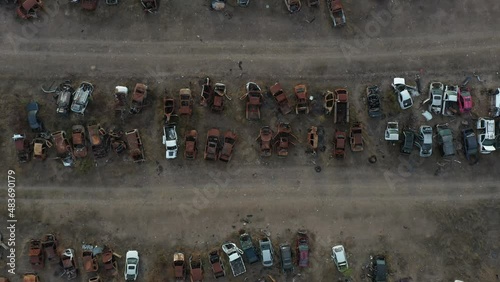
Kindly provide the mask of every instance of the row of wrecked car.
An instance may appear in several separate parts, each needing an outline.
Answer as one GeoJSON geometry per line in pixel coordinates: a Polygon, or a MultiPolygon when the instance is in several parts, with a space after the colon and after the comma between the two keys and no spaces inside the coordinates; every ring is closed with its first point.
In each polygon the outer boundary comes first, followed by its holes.
{"type": "Polygon", "coordinates": [[[51,147],[55,148],[58,159],[62,161],[63,165],[68,167],[73,165],[75,159],[82,159],[87,157],[89,148],[95,158],[101,158],[106,157],[110,148],[118,154],[128,149],[130,156],[134,162],[141,162],[145,160],[144,155],[144,149],[138,129],[134,129],[126,132],[111,130],[108,132],[98,124],[93,124],[86,127],[82,125],[74,125],[70,137],[62,130],[51,133],[42,132],[38,134],[30,142],[25,134],[14,134],[13,138],[17,154],[18,161],[21,163],[27,162],[33,159],[43,160],[47,159],[48,151],[51,147]]]}
{"type": "MultiPolygon", "coordinates": [[[[265,268],[273,267],[277,258],[281,272],[286,275],[295,273],[296,268],[305,269],[311,266],[311,243],[306,230],[299,230],[296,234],[292,245],[286,242],[279,244],[277,254],[271,241],[269,232],[263,229],[259,240],[255,241],[250,234],[244,230],[240,230],[239,237],[239,246],[235,243],[229,241],[222,244],[220,248],[213,248],[204,255],[199,252],[193,252],[188,259],[184,252],[174,252],[170,265],[175,281],[179,282],[183,281],[200,282],[204,280],[210,269],[210,275],[215,279],[224,278],[230,275],[226,270],[226,264],[231,269],[230,273],[235,277],[241,276],[247,272],[246,263],[251,265],[259,263],[265,268]],[[204,266],[207,260],[209,267],[204,266]]],[[[34,271],[23,274],[23,282],[38,282],[42,281],[36,273],[48,268],[54,271],[54,276],[69,281],[82,280],[92,282],[99,282],[113,280],[121,280],[118,275],[123,275],[124,281],[137,281],[139,274],[139,252],[135,250],[126,251],[123,273],[119,271],[119,260],[123,257],[115,252],[111,247],[83,244],[79,256],[74,249],[68,248],[61,251],[59,242],[54,234],[46,234],[41,240],[35,239],[29,240],[28,262],[34,271]]],[[[373,282],[387,282],[389,274],[388,262],[384,255],[369,256],[369,262],[363,265],[363,278],[373,282]]],[[[350,268],[347,252],[344,246],[340,244],[331,247],[331,258],[338,271],[346,274],[350,268]]],[[[393,281],[402,282],[412,282],[411,276],[393,281]]],[[[10,282],[8,278],[0,277],[0,282],[10,282]]],[[[256,282],[263,282],[268,280],[261,278],[256,282]]],[[[269,276],[272,282],[276,280],[269,276]]]]}
{"type": "MultiPolygon", "coordinates": [[[[30,240],[29,245],[29,263],[35,273],[29,273],[25,275],[25,281],[38,282],[39,279],[35,272],[43,270],[47,265],[55,270],[56,275],[68,281],[76,280],[79,274],[78,260],[74,249],[68,248],[60,252],[58,238],[53,234],[46,234],[41,240],[37,239],[30,240]]],[[[104,278],[110,278],[115,277],[119,274],[117,259],[123,257],[116,253],[108,246],[101,247],[84,244],[82,246],[81,259],[84,272],[87,276],[89,282],[102,282],[104,278]]],[[[138,275],[139,254],[134,250],[130,250],[126,252],[124,276],[126,281],[135,281],[138,275]]]]}
{"type": "MultiPolygon", "coordinates": [[[[476,124],[476,128],[465,126],[461,129],[461,137],[463,152],[467,160],[472,163],[476,163],[480,154],[489,154],[497,150],[500,145],[500,135],[496,134],[495,127],[499,126],[494,119],[486,118],[479,118],[476,124]],[[477,135],[475,129],[478,133],[477,135]]],[[[395,142],[402,140],[400,153],[410,155],[414,146],[418,147],[420,157],[430,157],[433,152],[433,127],[426,125],[420,126],[418,133],[408,128],[403,129],[401,134],[398,122],[389,122],[385,131],[385,140],[395,142]]],[[[440,150],[441,156],[446,157],[455,156],[456,152],[454,135],[452,130],[448,124],[438,124],[435,126],[437,133],[437,142],[440,150]]]]}

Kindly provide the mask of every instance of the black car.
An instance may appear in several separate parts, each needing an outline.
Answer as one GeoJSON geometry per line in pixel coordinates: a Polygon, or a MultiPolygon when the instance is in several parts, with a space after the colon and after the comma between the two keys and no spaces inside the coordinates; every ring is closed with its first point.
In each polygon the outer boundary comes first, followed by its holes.
{"type": "Polygon", "coordinates": [[[29,125],[33,132],[39,132],[43,131],[43,124],[38,118],[37,114],[39,109],[39,105],[35,102],[31,102],[27,105],[28,119],[29,125]]]}
{"type": "Polygon", "coordinates": [[[281,244],[280,246],[281,262],[282,266],[282,270],[284,273],[289,272],[293,272],[294,267],[293,266],[291,250],[291,248],[289,244],[281,244]]]}
{"type": "Polygon", "coordinates": [[[387,280],[387,266],[386,261],[384,256],[379,255],[372,258],[372,281],[375,282],[386,282],[387,280]]]}
{"type": "Polygon", "coordinates": [[[412,152],[415,139],[415,134],[413,131],[406,129],[407,130],[403,130],[403,142],[400,151],[403,154],[407,154],[408,156],[412,152]]]}
{"type": "Polygon", "coordinates": [[[381,111],[380,92],[378,86],[371,86],[366,88],[367,97],[368,115],[372,118],[376,118],[381,117],[382,113],[381,111]]]}
{"type": "Polygon", "coordinates": [[[468,161],[476,161],[478,158],[479,151],[478,150],[478,145],[477,138],[472,128],[468,128],[463,130],[462,129],[462,133],[463,143],[464,153],[468,161]]]}

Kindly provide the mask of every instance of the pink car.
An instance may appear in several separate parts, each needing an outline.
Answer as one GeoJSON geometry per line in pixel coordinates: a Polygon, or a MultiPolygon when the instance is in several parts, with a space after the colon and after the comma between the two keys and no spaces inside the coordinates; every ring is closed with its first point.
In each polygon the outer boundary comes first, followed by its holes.
{"type": "Polygon", "coordinates": [[[467,113],[471,112],[473,105],[472,98],[470,93],[470,89],[466,87],[460,87],[458,93],[458,101],[459,109],[460,113],[467,113]]]}

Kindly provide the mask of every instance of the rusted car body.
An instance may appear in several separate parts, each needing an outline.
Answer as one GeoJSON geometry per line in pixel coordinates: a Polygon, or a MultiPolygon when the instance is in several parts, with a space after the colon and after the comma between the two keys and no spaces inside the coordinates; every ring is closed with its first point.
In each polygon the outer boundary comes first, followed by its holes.
{"type": "Polygon", "coordinates": [[[184,282],[187,270],[184,255],[183,253],[175,253],[173,259],[173,265],[176,282],[180,282],[180,281],[184,282]]]}
{"type": "Polygon", "coordinates": [[[203,280],[203,272],[201,256],[199,255],[194,255],[189,259],[190,269],[190,278],[191,282],[202,282],[203,280]]]}
{"type": "Polygon", "coordinates": [[[99,267],[98,266],[97,258],[94,256],[93,251],[92,249],[84,249],[82,252],[83,266],[86,273],[93,273],[97,272],[99,267]]]}
{"type": "Polygon", "coordinates": [[[45,260],[45,256],[43,251],[43,247],[41,241],[36,239],[32,239],[29,243],[29,261],[33,269],[33,270],[38,271],[42,270],[44,267],[45,260]]]}
{"type": "MultiPolygon", "coordinates": [[[[33,273],[25,273],[23,276],[23,282],[40,282],[39,276],[37,274],[33,273]]],[[[4,282],[3,281],[7,282],[10,280],[4,280],[0,279],[0,282],[4,282]]]]}
{"type": "Polygon", "coordinates": [[[207,141],[205,149],[204,158],[206,160],[217,160],[219,156],[220,130],[216,128],[213,128],[208,131],[207,136],[207,141]]]}
{"type": "Polygon", "coordinates": [[[56,236],[52,234],[46,234],[43,238],[41,242],[45,255],[46,259],[52,264],[58,263],[60,262],[60,258],[57,251],[58,243],[56,236]]]}
{"type": "Polygon", "coordinates": [[[290,13],[295,13],[300,11],[301,7],[301,1],[299,0],[284,0],[285,4],[287,8],[290,13]]]}
{"type": "Polygon", "coordinates": [[[335,92],[334,116],[334,123],[348,123],[349,121],[349,108],[348,91],[345,89],[336,89],[335,92]]]}
{"type": "Polygon", "coordinates": [[[216,83],[214,87],[214,94],[212,103],[211,107],[212,111],[219,112],[223,111],[224,109],[224,98],[226,94],[226,87],[224,84],[220,83],[216,83]]]}
{"type": "Polygon", "coordinates": [[[145,104],[145,100],[147,97],[147,87],[146,85],[141,83],[137,83],[135,86],[132,98],[132,101],[130,109],[130,113],[133,114],[137,114],[141,111],[145,104]]]}
{"type": "Polygon", "coordinates": [[[282,114],[285,115],[291,112],[291,107],[286,93],[282,88],[281,83],[277,83],[270,87],[270,91],[272,95],[275,99],[278,104],[279,109],[282,114]]]}
{"type": "Polygon", "coordinates": [[[324,100],[324,104],[325,114],[330,115],[333,110],[335,102],[334,93],[330,91],[325,91],[327,92],[323,93],[324,100]]]}
{"type": "Polygon", "coordinates": [[[37,137],[32,140],[33,150],[33,157],[34,159],[45,160],[47,157],[47,149],[52,145],[49,141],[45,139],[40,137],[37,137]]]}
{"type": "Polygon", "coordinates": [[[273,133],[272,129],[268,126],[265,126],[260,129],[260,133],[258,139],[260,143],[260,156],[263,157],[268,157],[272,155],[272,145],[273,133]]]}
{"type": "Polygon", "coordinates": [[[85,133],[85,128],[81,125],[76,125],[72,127],[72,138],[73,150],[74,156],[78,158],[82,158],[86,157],[88,153],[86,136],[85,133]]]}
{"type": "Polygon", "coordinates": [[[215,279],[220,278],[225,276],[225,271],[222,260],[221,259],[220,254],[218,250],[212,250],[209,254],[209,259],[214,277],[215,279]]]}
{"type": "Polygon", "coordinates": [[[246,96],[247,100],[246,105],[246,119],[251,120],[259,120],[261,116],[260,110],[262,103],[263,98],[261,89],[257,84],[252,82],[248,82],[246,85],[246,96]]]}
{"type": "Polygon", "coordinates": [[[127,131],[125,134],[128,146],[129,152],[130,157],[132,158],[134,162],[141,162],[145,161],[143,144],[138,129],[132,129],[134,130],[127,131]]]}
{"type": "Polygon", "coordinates": [[[178,111],[179,115],[186,115],[190,116],[192,115],[193,107],[193,99],[191,94],[191,90],[188,88],[181,88],[179,92],[179,101],[180,101],[179,105],[179,109],[178,111]]]}
{"type": "Polygon", "coordinates": [[[340,27],[345,25],[346,23],[346,19],[341,1],[342,0],[326,0],[329,11],[333,24],[334,27],[340,27]]]}
{"type": "Polygon", "coordinates": [[[13,138],[16,151],[17,152],[17,156],[19,163],[24,163],[29,161],[30,159],[31,149],[30,142],[29,142],[24,134],[14,134],[13,138]]]}
{"type": "Polygon", "coordinates": [[[303,113],[308,114],[310,110],[309,101],[307,95],[308,97],[307,89],[306,85],[302,84],[300,84],[296,86],[295,85],[294,90],[296,98],[296,106],[295,108],[296,114],[303,113]]]}
{"type": "Polygon", "coordinates": [[[65,167],[66,166],[70,166],[72,165],[74,156],[73,155],[72,148],[66,136],[66,132],[64,131],[57,131],[51,134],[56,149],[57,155],[62,161],[65,167]]]}
{"type": "Polygon", "coordinates": [[[363,143],[362,130],[361,125],[358,121],[358,123],[354,123],[351,127],[350,132],[350,140],[351,150],[355,152],[364,150],[363,143]]]}
{"type": "Polygon", "coordinates": [[[316,151],[318,147],[318,143],[319,139],[318,136],[318,128],[314,126],[311,126],[308,130],[308,145],[313,152],[315,152],[316,151]]]}
{"type": "Polygon", "coordinates": [[[81,5],[82,9],[90,11],[94,11],[97,8],[98,0],[80,0],[81,5]]]}
{"type": "Polygon", "coordinates": [[[281,122],[278,125],[277,133],[274,137],[276,150],[278,157],[287,157],[288,155],[288,150],[291,143],[293,146],[293,142],[290,141],[292,134],[291,135],[292,130],[291,127],[289,123],[281,122]]]}
{"type": "Polygon", "coordinates": [[[107,276],[113,276],[117,275],[118,271],[118,269],[117,262],[113,253],[113,251],[110,247],[106,246],[103,248],[102,255],[102,260],[104,272],[107,276]]]}
{"type": "Polygon", "coordinates": [[[332,155],[337,159],[345,159],[345,149],[346,145],[347,135],[345,131],[336,130],[334,136],[334,148],[333,153],[332,155]]]}
{"type": "Polygon", "coordinates": [[[23,19],[26,19],[37,18],[37,14],[38,10],[42,9],[43,5],[42,0],[25,0],[23,1],[22,0],[18,1],[19,6],[16,11],[18,16],[23,19]]]}
{"type": "Polygon", "coordinates": [[[75,255],[75,253],[73,249],[67,249],[62,253],[61,258],[62,264],[64,271],[63,275],[68,281],[76,279],[78,272],[75,255]]]}
{"type": "Polygon", "coordinates": [[[196,130],[191,130],[186,134],[185,139],[185,147],[184,158],[192,160],[196,159],[197,153],[197,144],[198,134],[196,130]]]}
{"type": "Polygon", "coordinates": [[[87,128],[89,136],[90,143],[93,154],[95,158],[102,158],[106,156],[107,154],[107,134],[105,130],[99,125],[101,124],[97,124],[93,125],[89,125],[87,128]]]}
{"type": "Polygon", "coordinates": [[[158,8],[157,1],[155,0],[141,0],[141,3],[145,12],[152,13],[156,12],[158,8]]]}
{"type": "Polygon", "coordinates": [[[110,144],[112,149],[116,154],[120,154],[126,150],[127,148],[126,142],[123,139],[124,132],[120,130],[115,129],[111,129],[108,133],[108,135],[110,139],[110,144]]]}
{"type": "Polygon", "coordinates": [[[170,122],[171,117],[174,113],[175,109],[175,101],[173,98],[169,97],[165,97],[163,101],[164,107],[164,114],[165,122],[168,123],[170,122]]]}
{"type": "Polygon", "coordinates": [[[208,106],[211,102],[213,98],[214,93],[213,92],[213,88],[210,80],[208,77],[205,79],[205,83],[202,85],[201,96],[201,100],[200,104],[203,106],[208,106]]]}
{"type": "Polygon", "coordinates": [[[224,140],[223,146],[221,152],[220,150],[219,160],[226,162],[228,162],[231,160],[234,149],[235,144],[237,139],[237,136],[233,131],[229,130],[224,134],[224,140]]]}
{"type": "Polygon", "coordinates": [[[123,115],[126,111],[128,106],[127,103],[128,88],[124,86],[117,86],[115,87],[114,100],[114,106],[115,116],[122,117],[123,119],[123,115]]]}

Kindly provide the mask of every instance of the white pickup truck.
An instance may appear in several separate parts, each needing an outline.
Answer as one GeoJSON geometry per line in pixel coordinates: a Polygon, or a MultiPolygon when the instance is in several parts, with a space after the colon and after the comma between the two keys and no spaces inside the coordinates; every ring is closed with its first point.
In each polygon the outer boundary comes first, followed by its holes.
{"type": "Polygon", "coordinates": [[[222,244],[222,249],[226,254],[228,257],[231,269],[234,276],[235,277],[236,277],[245,273],[246,269],[242,256],[241,256],[244,252],[236,246],[236,244],[229,242],[222,244]]]}
{"type": "Polygon", "coordinates": [[[177,126],[173,125],[166,124],[163,129],[164,133],[163,134],[163,143],[166,147],[166,159],[175,159],[177,156],[178,147],[177,142],[177,138],[176,127],[177,126]]]}

